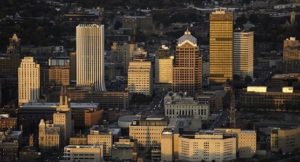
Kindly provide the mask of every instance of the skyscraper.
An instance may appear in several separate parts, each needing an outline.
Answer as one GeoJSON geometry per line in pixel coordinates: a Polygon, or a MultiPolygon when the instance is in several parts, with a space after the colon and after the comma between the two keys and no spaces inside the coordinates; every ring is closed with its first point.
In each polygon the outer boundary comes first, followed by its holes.
{"type": "Polygon", "coordinates": [[[38,100],[40,96],[40,65],[35,62],[33,57],[24,57],[26,58],[22,59],[20,66],[18,69],[18,83],[19,105],[30,102],[34,102],[38,100]]]}
{"type": "Polygon", "coordinates": [[[253,67],[254,57],[253,59],[254,51],[254,41],[253,32],[234,32],[234,74],[242,77],[251,76],[249,77],[253,78],[253,67]]]}
{"type": "Polygon", "coordinates": [[[173,72],[173,89],[175,92],[184,91],[182,92],[187,92],[190,94],[194,94],[200,91],[202,87],[202,58],[199,54],[199,48],[197,44],[197,39],[193,36],[192,36],[190,31],[186,30],[183,36],[178,39],[178,42],[176,48],[175,62],[173,72]]]}
{"type": "Polygon", "coordinates": [[[104,74],[104,25],[90,24],[81,24],[76,27],[76,81],[78,86],[93,86],[96,91],[106,91],[105,85],[104,74]]]}
{"type": "Polygon", "coordinates": [[[232,80],[233,76],[233,13],[222,9],[218,9],[210,14],[210,83],[225,83],[227,79],[232,80]]]}

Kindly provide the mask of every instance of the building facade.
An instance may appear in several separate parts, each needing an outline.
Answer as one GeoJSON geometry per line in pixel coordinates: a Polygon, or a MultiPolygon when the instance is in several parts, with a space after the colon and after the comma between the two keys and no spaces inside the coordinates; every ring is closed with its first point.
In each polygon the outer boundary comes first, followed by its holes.
{"type": "Polygon", "coordinates": [[[90,132],[87,136],[87,142],[89,145],[93,145],[97,144],[99,145],[103,145],[103,152],[104,156],[111,156],[111,150],[113,142],[113,137],[112,132],[111,132],[105,128],[102,128],[102,127],[98,125],[94,125],[94,126],[90,128],[90,132]]]}
{"type": "Polygon", "coordinates": [[[210,14],[210,39],[209,37],[210,45],[210,55],[209,53],[210,59],[210,83],[225,83],[227,79],[232,80],[233,78],[233,13],[229,11],[222,9],[218,9],[210,14]]]}
{"type": "Polygon", "coordinates": [[[102,145],[69,145],[64,147],[64,153],[63,160],[60,161],[63,162],[75,162],[73,161],[80,162],[102,162],[103,160],[103,149],[102,145]]]}
{"type": "Polygon", "coordinates": [[[192,36],[190,31],[188,30],[187,29],[182,37],[179,38],[177,43],[176,50],[175,60],[173,72],[173,91],[178,92],[182,91],[192,95],[198,93],[202,90],[202,58],[199,54],[199,47],[197,44],[197,39],[193,36],[192,36]]]}
{"type": "Polygon", "coordinates": [[[152,89],[153,85],[152,81],[153,77],[151,65],[151,62],[143,59],[136,59],[133,61],[129,62],[128,73],[128,92],[131,93],[137,93],[147,95],[149,96],[152,95],[152,89]]]}
{"type": "Polygon", "coordinates": [[[282,87],[282,90],[267,90],[267,87],[263,86],[253,87],[249,86],[241,92],[240,97],[238,104],[238,105],[241,110],[254,111],[278,111],[295,112],[299,112],[300,110],[299,106],[300,102],[300,92],[293,89],[293,87],[282,87]]]}
{"type": "Polygon", "coordinates": [[[200,102],[196,100],[192,97],[186,96],[184,94],[172,93],[168,93],[164,98],[164,104],[165,116],[169,118],[174,118],[185,117],[198,119],[207,120],[209,119],[210,111],[208,102],[200,102]]]}
{"type": "Polygon", "coordinates": [[[270,143],[271,147],[271,151],[276,152],[280,151],[283,153],[289,153],[294,151],[300,148],[300,129],[299,127],[297,128],[275,128],[271,130],[270,143]]]}
{"type": "Polygon", "coordinates": [[[194,135],[190,136],[185,136],[183,135],[179,137],[179,145],[178,143],[179,150],[178,155],[179,153],[179,160],[190,162],[198,162],[204,160],[205,162],[209,162],[213,161],[218,162],[228,161],[236,159],[236,138],[232,136],[223,134],[218,132],[202,131],[204,132],[199,132],[194,135]]]}
{"type": "Polygon", "coordinates": [[[240,76],[244,78],[249,75],[252,79],[253,78],[253,74],[254,56],[254,33],[252,32],[234,32],[234,56],[233,60],[234,66],[234,75],[236,75],[240,76]]]}
{"type": "Polygon", "coordinates": [[[137,141],[137,143],[138,147],[149,148],[159,148],[161,143],[161,135],[163,131],[167,126],[168,124],[166,120],[162,118],[148,118],[145,120],[141,120],[133,121],[133,122],[129,127],[129,136],[137,141]]]}
{"type": "Polygon", "coordinates": [[[172,84],[173,82],[173,65],[174,57],[169,55],[171,54],[169,52],[170,50],[168,46],[162,45],[159,50],[157,57],[156,55],[155,66],[155,83],[158,84],[172,84]]]}
{"type": "Polygon", "coordinates": [[[220,131],[224,131],[224,133],[229,134],[234,134],[237,140],[237,154],[239,158],[252,158],[256,153],[256,145],[257,141],[256,134],[255,130],[243,130],[239,129],[223,128],[219,128],[214,130],[220,131]]]}
{"type": "Polygon", "coordinates": [[[47,121],[45,122],[42,118],[39,124],[39,136],[38,140],[39,144],[39,148],[43,151],[55,150],[59,150],[61,148],[62,144],[61,132],[60,127],[56,127],[55,125],[50,123],[47,121]]]}
{"type": "Polygon", "coordinates": [[[39,100],[40,94],[40,65],[35,62],[33,57],[25,57],[22,61],[19,68],[18,69],[18,83],[19,105],[30,102],[35,102],[39,100]]]}
{"type": "Polygon", "coordinates": [[[76,27],[76,84],[79,86],[93,86],[95,91],[106,91],[105,85],[104,72],[104,25],[88,24],[81,24],[76,27]]]}
{"type": "Polygon", "coordinates": [[[283,71],[286,73],[299,73],[300,71],[300,43],[298,39],[297,41],[295,37],[291,37],[285,40],[284,39],[283,48],[283,71]]]}

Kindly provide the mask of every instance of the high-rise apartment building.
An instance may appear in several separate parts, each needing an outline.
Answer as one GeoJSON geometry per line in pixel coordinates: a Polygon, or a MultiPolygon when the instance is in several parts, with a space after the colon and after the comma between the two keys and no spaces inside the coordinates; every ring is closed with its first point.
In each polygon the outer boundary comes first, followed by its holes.
{"type": "Polygon", "coordinates": [[[225,83],[227,79],[232,80],[233,76],[233,13],[229,11],[222,9],[218,9],[210,14],[210,47],[210,82],[218,84],[225,83]]]}
{"type": "Polygon", "coordinates": [[[200,92],[202,88],[202,58],[199,54],[199,48],[197,44],[197,39],[193,36],[192,36],[190,31],[186,30],[183,36],[178,39],[178,42],[176,48],[175,62],[173,72],[173,91],[178,92],[180,91],[187,92],[190,94],[194,94],[200,92]]]}
{"type": "Polygon", "coordinates": [[[94,87],[95,91],[106,91],[105,85],[104,72],[104,25],[90,24],[81,24],[76,27],[76,81],[78,86],[86,86],[86,85],[94,87]]]}
{"type": "Polygon", "coordinates": [[[233,59],[234,67],[234,74],[242,77],[251,76],[249,77],[253,78],[253,74],[254,54],[254,36],[253,32],[234,32],[234,61],[233,59]]]}
{"type": "Polygon", "coordinates": [[[36,63],[33,57],[25,57],[21,62],[20,66],[18,69],[18,83],[19,105],[30,102],[35,102],[39,99],[40,95],[40,65],[36,63]]]}
{"type": "Polygon", "coordinates": [[[299,73],[300,71],[300,42],[298,39],[297,41],[295,37],[290,37],[284,41],[283,48],[283,71],[286,73],[299,73]]]}
{"type": "Polygon", "coordinates": [[[129,93],[138,93],[146,95],[152,95],[152,73],[151,62],[143,59],[135,59],[129,63],[128,74],[128,89],[129,93]]]}

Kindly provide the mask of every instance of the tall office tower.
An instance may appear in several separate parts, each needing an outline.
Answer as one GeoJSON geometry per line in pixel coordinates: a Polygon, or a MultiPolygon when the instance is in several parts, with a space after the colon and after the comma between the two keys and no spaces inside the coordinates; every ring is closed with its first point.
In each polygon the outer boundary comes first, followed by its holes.
{"type": "Polygon", "coordinates": [[[199,48],[197,44],[197,39],[193,36],[192,36],[190,31],[186,30],[183,36],[178,39],[178,42],[176,48],[175,62],[173,70],[173,91],[178,92],[180,91],[187,92],[190,94],[194,94],[201,91],[202,87],[202,58],[199,54],[199,48]]]}
{"type": "Polygon", "coordinates": [[[60,132],[62,140],[62,144],[64,145],[68,144],[69,139],[71,136],[72,128],[71,113],[70,108],[70,104],[68,98],[66,94],[66,87],[62,87],[60,97],[60,101],[56,111],[57,112],[53,114],[53,123],[56,127],[60,127],[60,132]]]}
{"type": "Polygon", "coordinates": [[[283,50],[283,69],[285,73],[299,73],[300,71],[300,43],[298,39],[297,41],[295,37],[290,37],[284,41],[283,50]]]}
{"type": "Polygon", "coordinates": [[[155,61],[155,82],[161,84],[169,84],[173,83],[173,63],[174,57],[169,55],[169,48],[163,45],[160,49],[159,52],[159,53],[155,61]]]}
{"type": "Polygon", "coordinates": [[[152,75],[151,62],[143,59],[135,59],[129,63],[128,72],[128,89],[129,93],[138,93],[146,95],[152,95],[152,75]]]}
{"type": "Polygon", "coordinates": [[[243,77],[249,76],[252,78],[253,78],[253,74],[254,50],[254,36],[253,32],[234,32],[234,61],[233,59],[234,67],[234,74],[243,77]]]}
{"type": "Polygon", "coordinates": [[[106,91],[105,85],[104,74],[104,25],[90,24],[81,24],[76,27],[76,81],[78,86],[93,86],[96,91],[106,91]]]}
{"type": "Polygon", "coordinates": [[[218,84],[225,83],[227,79],[232,80],[233,76],[233,13],[222,9],[218,9],[210,14],[210,82],[218,84]]]}
{"type": "Polygon", "coordinates": [[[19,105],[30,102],[34,102],[38,100],[40,96],[40,65],[35,62],[33,57],[24,57],[24,59],[22,59],[20,66],[18,69],[18,89],[19,101],[19,105]]]}

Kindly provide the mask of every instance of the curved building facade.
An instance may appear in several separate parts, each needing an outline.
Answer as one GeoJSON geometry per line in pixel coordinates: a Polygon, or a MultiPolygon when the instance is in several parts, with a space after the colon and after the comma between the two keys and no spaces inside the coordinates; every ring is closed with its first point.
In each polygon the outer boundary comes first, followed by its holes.
{"type": "Polygon", "coordinates": [[[81,24],[76,27],[76,81],[78,86],[93,86],[96,91],[106,91],[105,85],[104,74],[104,25],[90,24],[81,24]]]}

